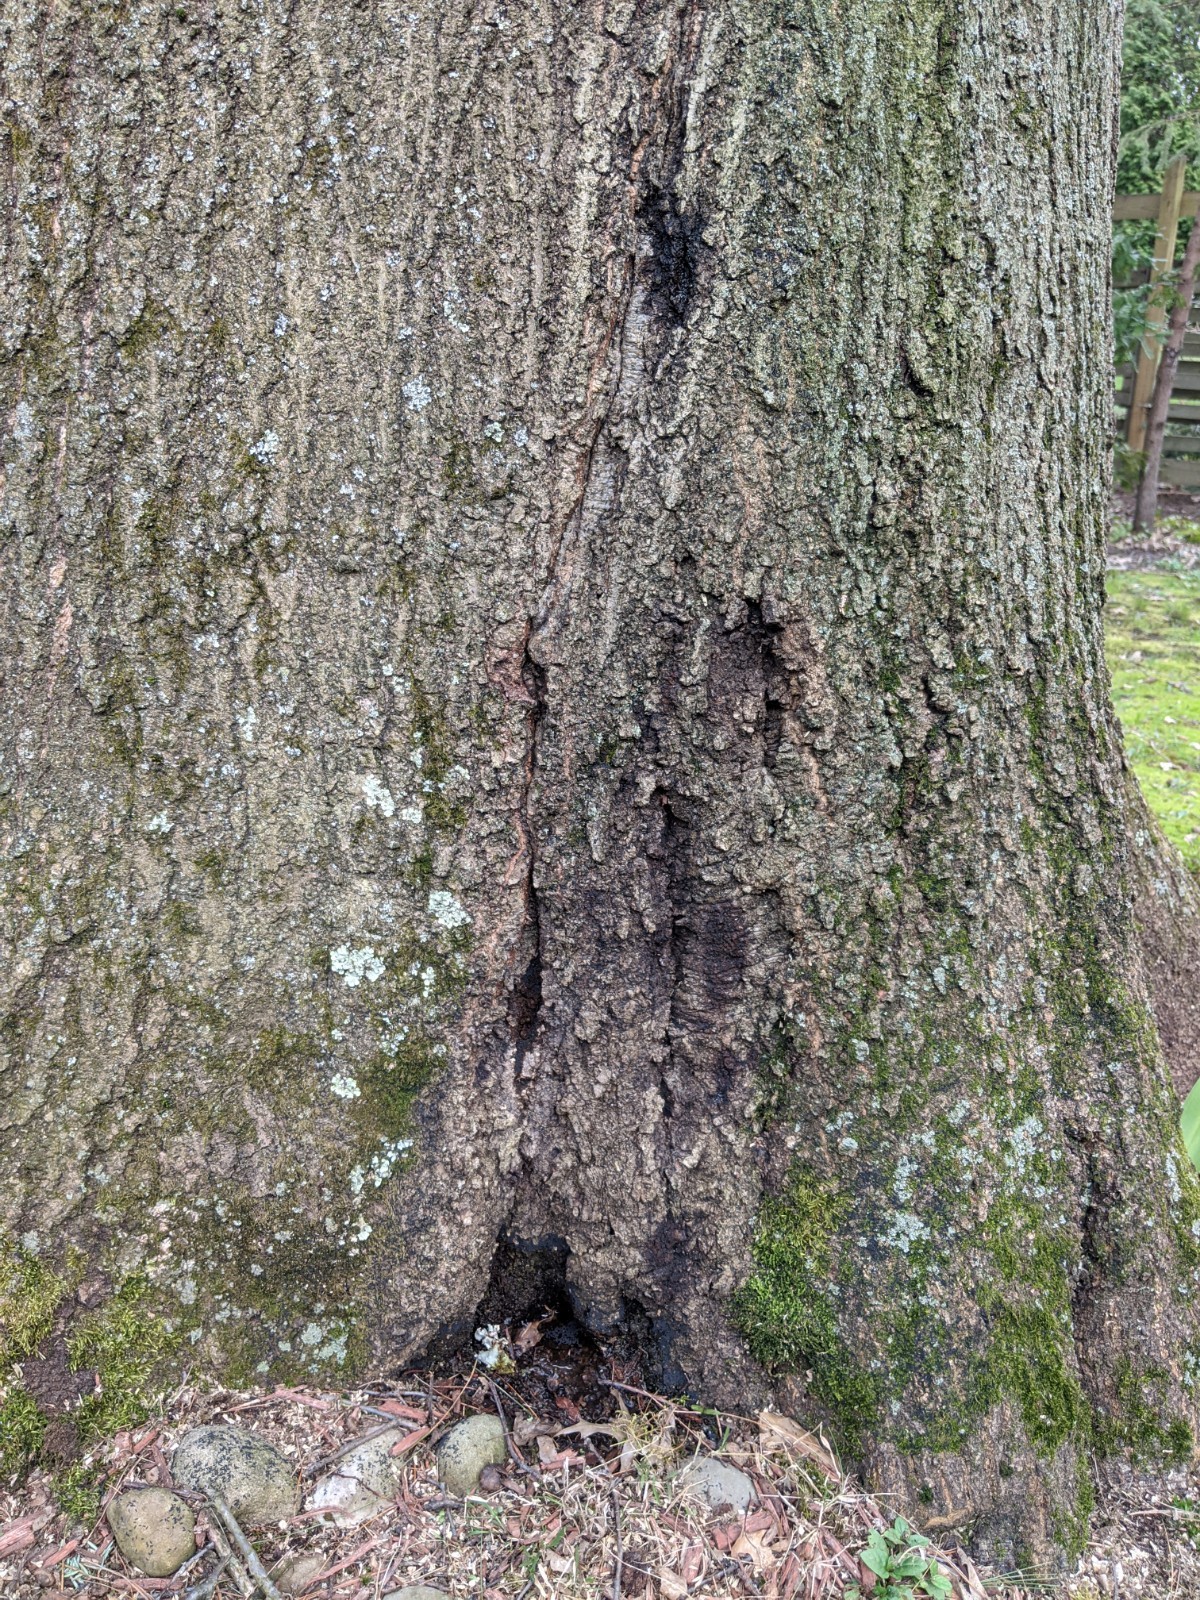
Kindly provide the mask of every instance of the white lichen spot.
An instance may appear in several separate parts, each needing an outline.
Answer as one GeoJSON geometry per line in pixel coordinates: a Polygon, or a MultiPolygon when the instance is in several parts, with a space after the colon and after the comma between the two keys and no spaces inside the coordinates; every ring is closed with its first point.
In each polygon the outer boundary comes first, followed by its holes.
{"type": "Polygon", "coordinates": [[[343,1331],[328,1338],[325,1344],[316,1351],[318,1360],[333,1361],[340,1365],[344,1363],[347,1355],[347,1333],[343,1331]]]}
{"type": "Polygon", "coordinates": [[[431,391],[423,375],[418,375],[407,381],[401,388],[407,405],[411,411],[420,412],[430,404],[432,397],[431,391]]]}
{"type": "Polygon", "coordinates": [[[479,1364],[491,1370],[504,1372],[513,1370],[512,1359],[502,1345],[500,1327],[494,1323],[477,1329],[474,1336],[481,1349],[475,1358],[479,1364]]]}
{"type": "Polygon", "coordinates": [[[260,438],[249,446],[249,454],[264,465],[272,464],[280,450],[280,440],[278,434],[272,429],[267,429],[260,438]]]}
{"type": "Polygon", "coordinates": [[[897,1162],[893,1178],[893,1192],[898,1201],[905,1202],[910,1198],[912,1193],[912,1179],[917,1170],[917,1163],[906,1155],[902,1155],[897,1162]]]}
{"type": "Polygon", "coordinates": [[[12,430],[13,438],[19,444],[26,444],[34,437],[35,425],[34,413],[30,406],[25,400],[20,400],[13,410],[12,430]]]}
{"type": "Polygon", "coordinates": [[[254,732],[257,722],[257,715],[253,706],[247,706],[246,710],[236,718],[237,723],[243,738],[248,743],[252,743],[254,739],[254,732]]]}
{"type": "Polygon", "coordinates": [[[173,825],[165,812],[158,814],[151,819],[146,828],[147,832],[165,835],[172,831],[173,825]]]}
{"type": "Polygon", "coordinates": [[[913,1243],[930,1238],[930,1230],[918,1216],[910,1212],[898,1212],[893,1219],[890,1227],[886,1233],[881,1236],[881,1243],[891,1248],[896,1249],[907,1255],[913,1243]]]}
{"type": "Polygon", "coordinates": [[[371,1157],[368,1168],[357,1164],[348,1175],[352,1193],[356,1196],[361,1193],[368,1179],[378,1188],[392,1175],[399,1161],[412,1147],[413,1140],[404,1138],[391,1141],[383,1139],[381,1150],[371,1157]]]}
{"type": "Polygon", "coordinates": [[[434,890],[429,893],[428,910],[432,917],[444,927],[450,929],[468,924],[471,918],[459,900],[450,892],[443,890],[434,890]]]}
{"type": "Polygon", "coordinates": [[[411,824],[420,825],[423,821],[423,808],[418,805],[410,805],[402,808],[399,812],[400,819],[411,824]]]}
{"type": "Polygon", "coordinates": [[[378,810],[386,818],[391,818],[395,812],[395,802],[390,790],[373,774],[364,777],[362,781],[362,793],[367,805],[378,810]]]}
{"type": "Polygon", "coordinates": [[[364,979],[373,983],[385,974],[384,963],[370,946],[353,948],[343,944],[330,952],[331,971],[341,976],[348,987],[357,987],[364,979]]]}
{"type": "Polygon", "coordinates": [[[334,1075],[330,1083],[331,1092],[340,1098],[349,1100],[360,1097],[361,1092],[356,1080],[351,1076],[339,1073],[334,1075]]]}
{"type": "Polygon", "coordinates": [[[1005,1156],[1006,1164],[1023,1175],[1036,1150],[1036,1140],[1045,1131],[1043,1123],[1035,1116],[1030,1116],[1017,1126],[1009,1136],[1009,1150],[1005,1156]]]}
{"type": "Polygon", "coordinates": [[[471,332],[470,326],[464,319],[465,303],[460,290],[451,287],[446,293],[443,300],[443,314],[447,322],[455,331],[466,334],[471,332]]]}

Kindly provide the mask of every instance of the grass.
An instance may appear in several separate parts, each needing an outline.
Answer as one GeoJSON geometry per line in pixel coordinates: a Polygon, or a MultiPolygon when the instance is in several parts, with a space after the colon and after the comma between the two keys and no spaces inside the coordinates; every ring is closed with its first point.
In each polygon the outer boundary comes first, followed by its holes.
{"type": "Polygon", "coordinates": [[[1107,648],[1115,705],[1124,728],[1127,752],[1148,803],[1193,872],[1200,873],[1200,572],[1114,571],[1108,574],[1107,648]]]}
{"type": "MultiPolygon", "coordinates": [[[[1164,535],[1192,544],[1200,544],[1200,524],[1182,516],[1160,516],[1155,520],[1154,531],[1156,535],[1164,535]]],[[[1111,535],[1113,542],[1120,543],[1133,537],[1132,523],[1128,517],[1113,517],[1111,535]]]]}

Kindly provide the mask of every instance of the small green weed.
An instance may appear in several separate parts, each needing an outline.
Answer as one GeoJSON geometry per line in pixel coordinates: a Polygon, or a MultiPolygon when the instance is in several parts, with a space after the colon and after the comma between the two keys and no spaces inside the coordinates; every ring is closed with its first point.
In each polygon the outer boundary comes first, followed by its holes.
{"type": "MultiPolygon", "coordinates": [[[[872,1531],[866,1547],[859,1555],[859,1559],[878,1580],[870,1592],[872,1600],[914,1600],[921,1595],[937,1600],[947,1600],[953,1590],[950,1580],[942,1574],[928,1551],[929,1541],[913,1529],[903,1517],[897,1516],[891,1527],[872,1531]]],[[[856,1584],[846,1590],[846,1600],[862,1600],[863,1590],[856,1584]]]]}
{"type": "Polygon", "coordinates": [[[1182,1497],[1174,1497],[1171,1502],[1172,1507],[1183,1514],[1176,1521],[1175,1525],[1194,1549],[1200,1550],[1200,1504],[1190,1498],[1182,1497]]]}

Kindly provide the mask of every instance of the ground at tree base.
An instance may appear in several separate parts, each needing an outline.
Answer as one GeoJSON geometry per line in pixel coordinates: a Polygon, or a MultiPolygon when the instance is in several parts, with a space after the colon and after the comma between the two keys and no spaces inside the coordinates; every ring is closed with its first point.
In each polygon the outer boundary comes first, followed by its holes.
{"type": "MultiPolygon", "coordinates": [[[[305,1495],[344,1445],[390,1420],[414,1435],[396,1502],[360,1526],[339,1531],[303,1509],[289,1521],[251,1532],[268,1571],[291,1553],[319,1556],[322,1568],[303,1593],[307,1600],[378,1599],[407,1584],[428,1583],[450,1596],[486,1600],[680,1600],[686,1595],[773,1600],[818,1600],[872,1592],[873,1579],[857,1557],[893,1514],[836,1467],[823,1440],[783,1420],[728,1417],[631,1388],[610,1388],[605,1421],[597,1424],[597,1391],[583,1392],[568,1380],[555,1395],[553,1352],[532,1384],[472,1367],[355,1391],[180,1389],[145,1424],[102,1443],[70,1469],[77,1496],[74,1517],[57,1507],[65,1479],[39,1467],[20,1488],[0,1489],[0,1594],[7,1600],[184,1595],[213,1569],[208,1521],[198,1499],[198,1557],[173,1578],[155,1580],[133,1573],[114,1546],[101,1508],[124,1486],[169,1485],[172,1447],[190,1427],[213,1423],[246,1427],[277,1445],[296,1466],[305,1495]],[[517,1459],[477,1496],[455,1502],[438,1485],[432,1445],[449,1422],[501,1405],[517,1459]],[[675,1474],[692,1455],[714,1453],[750,1476],[757,1494],[748,1515],[709,1509],[679,1486],[675,1474]],[[84,1523],[87,1476],[98,1499],[84,1523]]],[[[1075,1600],[1105,1596],[1184,1600],[1200,1593],[1200,1468],[1150,1476],[1112,1462],[1101,1468],[1092,1541],[1073,1578],[1050,1585],[977,1570],[949,1532],[935,1533],[932,1545],[954,1600],[1025,1600],[1050,1592],[1075,1600]]],[[[239,1590],[223,1580],[212,1600],[233,1600],[239,1590]]]]}

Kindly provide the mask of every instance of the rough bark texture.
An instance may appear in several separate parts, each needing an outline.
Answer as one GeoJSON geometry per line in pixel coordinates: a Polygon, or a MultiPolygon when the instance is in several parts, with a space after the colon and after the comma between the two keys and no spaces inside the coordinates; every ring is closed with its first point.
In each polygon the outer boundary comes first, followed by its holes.
{"type": "Polygon", "coordinates": [[[1124,774],[1100,645],[1109,380],[1107,266],[1118,8],[1107,0],[733,0],[313,5],[3,0],[7,233],[0,326],[6,359],[4,793],[8,1088],[0,1112],[0,1214],[28,1257],[77,1244],[93,1279],[147,1282],[174,1324],[227,1371],[289,1373],[398,1363],[447,1333],[467,1336],[497,1253],[537,1252],[592,1325],[641,1327],[667,1381],[747,1403],[771,1387],[826,1415],[875,1480],[1008,1558],[1072,1540],[1086,1510],[1086,1448],[1189,1449],[1197,1210],[1135,949],[1124,774]]]}

